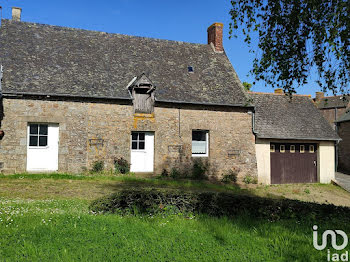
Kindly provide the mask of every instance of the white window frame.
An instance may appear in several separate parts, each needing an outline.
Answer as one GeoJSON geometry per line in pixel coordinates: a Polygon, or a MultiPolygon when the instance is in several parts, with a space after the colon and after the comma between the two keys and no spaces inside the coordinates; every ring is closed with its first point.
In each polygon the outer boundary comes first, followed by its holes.
{"type": "Polygon", "coordinates": [[[28,148],[33,149],[45,149],[49,147],[49,140],[48,142],[49,136],[49,124],[47,123],[28,123],[27,128],[27,142],[28,148]],[[30,137],[32,136],[37,136],[38,139],[37,144],[36,146],[31,146],[30,143],[30,137]],[[46,125],[47,127],[47,135],[40,135],[40,125],[46,125]],[[36,134],[31,134],[30,131],[30,126],[33,125],[38,125],[38,133],[36,134]],[[46,146],[41,146],[39,145],[39,141],[41,136],[44,137],[46,137],[47,141],[46,146]]]}
{"type": "Polygon", "coordinates": [[[192,133],[194,131],[198,131],[205,132],[206,134],[206,152],[205,154],[195,153],[192,152],[192,143],[193,139],[191,136],[191,147],[192,157],[208,157],[209,155],[209,131],[207,130],[200,130],[194,129],[193,131],[192,129],[192,133]]]}
{"type": "Polygon", "coordinates": [[[300,153],[305,153],[305,145],[300,145],[300,151],[299,149],[300,153]]]}
{"type": "Polygon", "coordinates": [[[276,145],[272,144],[270,146],[270,152],[274,153],[275,151],[275,146],[276,145]]]}
{"type": "Polygon", "coordinates": [[[314,153],[315,151],[314,145],[309,145],[309,153],[314,153]],[[311,149],[312,149],[312,150],[311,151],[311,149]]]}
{"type": "Polygon", "coordinates": [[[285,150],[286,146],[284,145],[280,145],[280,153],[285,153],[285,150]]]}
{"type": "Polygon", "coordinates": [[[290,153],[295,153],[295,145],[290,145],[290,153]]]}
{"type": "Polygon", "coordinates": [[[132,151],[145,151],[146,149],[146,133],[144,132],[132,132],[131,135],[131,142],[130,146],[132,151]],[[137,143],[137,149],[133,149],[132,147],[132,143],[135,142],[137,143]],[[144,140],[140,140],[139,135],[140,137],[140,133],[143,133],[144,135],[144,140]],[[144,148],[142,149],[139,148],[140,142],[143,142],[144,144],[144,148]],[[137,134],[137,140],[133,140],[132,136],[133,134],[137,134]]]}

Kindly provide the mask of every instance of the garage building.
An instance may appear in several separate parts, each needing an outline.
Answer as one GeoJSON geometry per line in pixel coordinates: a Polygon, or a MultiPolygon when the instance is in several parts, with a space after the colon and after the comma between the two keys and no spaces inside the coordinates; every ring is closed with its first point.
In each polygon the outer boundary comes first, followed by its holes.
{"type": "Polygon", "coordinates": [[[253,123],[253,131],[256,137],[256,150],[258,174],[259,183],[270,184],[299,183],[330,183],[335,174],[335,145],[341,140],[329,123],[315,106],[309,96],[301,95],[294,95],[291,97],[281,92],[283,90],[276,90],[274,94],[258,93],[250,93],[252,99],[255,106],[255,111],[253,123]]]}

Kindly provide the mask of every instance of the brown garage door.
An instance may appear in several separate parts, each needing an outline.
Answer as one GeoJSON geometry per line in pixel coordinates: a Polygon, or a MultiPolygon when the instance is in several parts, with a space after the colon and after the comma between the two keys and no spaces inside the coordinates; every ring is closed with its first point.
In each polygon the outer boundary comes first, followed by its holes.
{"type": "Polygon", "coordinates": [[[271,143],[270,147],[271,147],[270,153],[271,157],[271,184],[296,183],[312,183],[317,182],[317,144],[291,144],[275,143],[271,143]]]}

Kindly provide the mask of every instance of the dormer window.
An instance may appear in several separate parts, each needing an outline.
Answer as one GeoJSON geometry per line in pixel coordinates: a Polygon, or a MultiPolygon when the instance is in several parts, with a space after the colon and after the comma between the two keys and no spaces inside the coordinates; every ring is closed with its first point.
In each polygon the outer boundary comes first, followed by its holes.
{"type": "Polygon", "coordinates": [[[136,78],[134,82],[130,84],[129,89],[133,99],[134,111],[134,113],[139,113],[152,114],[154,111],[154,103],[155,99],[154,94],[155,87],[148,77],[144,74],[142,74],[142,75],[137,78],[136,78]]]}

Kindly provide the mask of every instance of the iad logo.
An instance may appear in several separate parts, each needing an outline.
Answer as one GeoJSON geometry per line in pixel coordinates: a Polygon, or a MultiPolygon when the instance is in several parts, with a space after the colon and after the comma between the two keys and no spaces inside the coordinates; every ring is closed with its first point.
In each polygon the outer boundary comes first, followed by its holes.
{"type": "MultiPolygon", "coordinates": [[[[329,235],[331,238],[331,243],[332,247],[336,250],[343,250],[348,244],[348,238],[345,232],[341,230],[326,230],[322,235],[322,243],[320,246],[318,243],[318,231],[317,233],[318,226],[314,224],[313,228],[314,232],[313,233],[313,245],[315,249],[320,250],[324,250],[328,244],[327,239],[329,235]],[[337,234],[341,236],[343,238],[343,242],[341,245],[337,245],[337,234]]],[[[330,250],[328,248],[327,253],[327,261],[349,261],[348,258],[348,250],[344,253],[340,254],[336,253],[331,254],[330,250]]]]}

